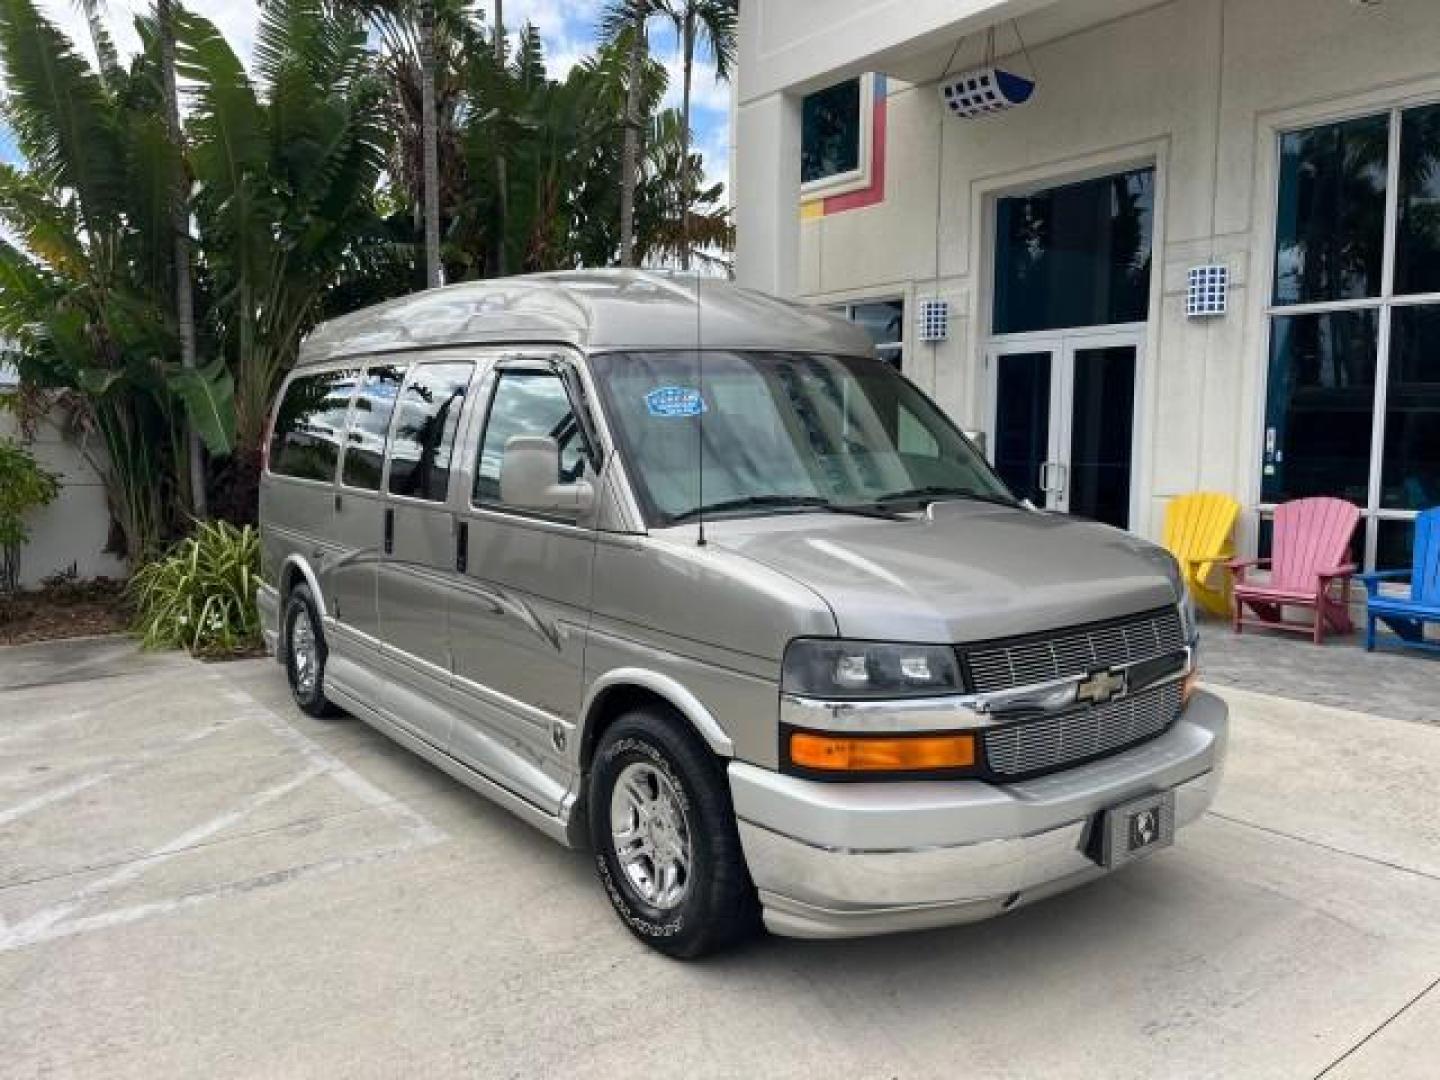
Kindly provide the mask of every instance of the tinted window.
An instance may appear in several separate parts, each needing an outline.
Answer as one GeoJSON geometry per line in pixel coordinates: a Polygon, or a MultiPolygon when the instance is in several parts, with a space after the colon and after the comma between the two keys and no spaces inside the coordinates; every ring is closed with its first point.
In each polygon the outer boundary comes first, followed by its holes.
{"type": "Polygon", "coordinates": [[[436,501],[445,500],[454,440],[473,367],[472,363],[418,364],[412,371],[400,395],[390,450],[389,490],[392,494],[436,501]]]}
{"type": "Polygon", "coordinates": [[[1268,503],[1315,495],[1331,495],[1364,505],[1368,500],[1378,313],[1369,309],[1278,317],[1273,321],[1263,453],[1262,498],[1268,503]]]}
{"type": "Polygon", "coordinates": [[[1392,313],[1388,383],[1385,399],[1385,419],[1381,506],[1418,510],[1440,505],[1440,306],[1397,306],[1392,313]]]}
{"type": "Polygon", "coordinates": [[[1288,133],[1282,137],[1277,223],[1274,298],[1277,304],[1302,303],[1379,295],[1384,239],[1388,116],[1380,115],[1288,133]]]}
{"type": "Polygon", "coordinates": [[[1406,111],[1402,118],[1399,172],[1399,227],[1396,243],[1395,292],[1403,293],[1440,291],[1440,105],[1406,111]]]}
{"type": "Polygon", "coordinates": [[[994,332],[1005,333],[1143,321],[1148,315],[1155,171],[1148,168],[1058,187],[1027,196],[1003,198],[997,203],[997,241],[994,332]]]}
{"type": "Polygon", "coordinates": [[[380,486],[387,434],[396,399],[404,377],[404,368],[392,364],[367,370],[357,391],[347,433],[342,478],[346,485],[378,492],[380,486]]]}
{"type": "Polygon", "coordinates": [[[861,98],[859,77],[843,82],[806,96],[802,103],[802,154],[801,177],[803,183],[858,170],[861,135],[861,98]]]}
{"type": "Polygon", "coordinates": [[[297,378],[289,384],[277,413],[270,449],[270,469],[272,473],[302,478],[329,481],[333,480],[350,397],[355,385],[355,373],[351,371],[325,373],[297,378]]]}
{"type": "Polygon", "coordinates": [[[496,386],[481,445],[474,492],[475,502],[500,502],[500,472],[506,446],[515,436],[546,436],[556,439],[560,447],[560,469],[555,482],[572,482],[583,475],[585,466],[584,443],[561,379],[553,373],[515,371],[502,374],[496,386]]]}

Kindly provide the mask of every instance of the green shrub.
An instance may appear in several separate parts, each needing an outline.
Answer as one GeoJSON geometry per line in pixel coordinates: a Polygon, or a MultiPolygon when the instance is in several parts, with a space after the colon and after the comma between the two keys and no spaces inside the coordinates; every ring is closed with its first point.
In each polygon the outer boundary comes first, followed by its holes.
{"type": "Polygon", "coordinates": [[[59,476],[41,468],[33,455],[24,447],[9,437],[0,437],[0,592],[13,592],[18,586],[20,552],[29,538],[29,531],[25,519],[29,513],[52,502],[60,494],[59,476]]]}
{"type": "Polygon", "coordinates": [[[137,613],[136,627],[146,648],[187,648],[192,654],[210,656],[250,652],[261,647],[259,615],[255,605],[255,589],[259,581],[259,536],[252,526],[238,527],[225,522],[199,522],[194,533],[161,558],[142,567],[132,578],[130,589],[137,613]]]}

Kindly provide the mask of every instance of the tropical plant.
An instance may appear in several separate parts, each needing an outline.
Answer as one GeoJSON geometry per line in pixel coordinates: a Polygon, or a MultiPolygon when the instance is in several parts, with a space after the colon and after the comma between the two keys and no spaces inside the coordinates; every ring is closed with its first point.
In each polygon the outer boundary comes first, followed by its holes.
{"type": "Polygon", "coordinates": [[[234,425],[231,378],[218,360],[190,370],[181,365],[170,291],[175,277],[170,217],[171,193],[180,155],[166,132],[156,38],[149,20],[138,20],[142,47],[128,72],[120,68],[100,26],[92,22],[101,67],[90,66],[31,0],[0,0],[0,70],[7,86],[2,110],[28,163],[24,171],[0,165],[0,218],[19,242],[0,241],[0,342],[26,384],[63,396],[79,429],[96,435],[103,452],[90,457],[104,481],[118,549],[135,565],[164,539],[185,501],[176,470],[188,425],[198,431],[213,455],[228,453],[234,425]]]}
{"type": "Polygon", "coordinates": [[[21,552],[29,537],[27,518],[33,511],[51,503],[59,495],[59,476],[41,467],[31,452],[13,439],[0,437],[0,594],[14,592],[18,586],[21,552]]]}
{"type": "MultiPolygon", "coordinates": [[[[697,46],[708,47],[714,61],[716,77],[727,82],[734,67],[737,49],[738,0],[663,0],[665,13],[674,24],[680,43],[682,58],[682,142],[680,161],[689,162],[692,133],[691,106],[694,62],[697,46]]],[[[705,246],[702,238],[690,236],[689,220],[697,195],[686,168],[686,185],[682,188],[680,214],[684,229],[680,254],[681,269],[690,269],[693,246],[705,246]]]]}
{"type": "Polygon", "coordinates": [[[649,22],[664,11],[663,0],[610,0],[602,16],[600,31],[602,41],[623,45],[626,57],[624,126],[620,174],[620,266],[635,266],[635,233],[634,214],[636,191],[639,181],[640,143],[644,121],[641,105],[643,72],[649,58],[649,22]]]}
{"type": "Polygon", "coordinates": [[[268,406],[284,372],[292,365],[301,336],[320,318],[327,293],[383,256],[388,241],[376,206],[376,193],[391,140],[382,106],[387,87],[375,72],[360,19],[321,0],[271,0],[262,7],[254,51],[255,81],[214,25],[190,12],[177,13],[177,69],[190,84],[190,163],[199,186],[195,206],[204,266],[214,296],[209,316],[216,349],[234,373],[236,448],[245,465],[237,471],[239,495],[231,497],[231,516],[252,518],[259,453],[268,406]]]}
{"type": "Polygon", "coordinates": [[[145,648],[185,648],[197,655],[211,656],[249,652],[261,647],[260,622],[254,592],[260,580],[260,546],[257,530],[249,525],[238,527],[225,522],[200,522],[193,533],[161,558],[144,566],[132,577],[128,592],[136,608],[136,629],[145,648]]]}

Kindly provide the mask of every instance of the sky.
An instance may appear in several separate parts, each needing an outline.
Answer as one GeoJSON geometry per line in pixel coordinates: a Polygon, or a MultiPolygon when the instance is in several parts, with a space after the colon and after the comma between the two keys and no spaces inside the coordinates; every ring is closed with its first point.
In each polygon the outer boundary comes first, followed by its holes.
{"type": "MultiPolygon", "coordinates": [[[[546,50],[547,69],[552,77],[562,78],[572,66],[592,51],[603,0],[504,0],[504,19],[512,34],[528,20],[539,30],[546,50]]],[[[697,148],[703,154],[707,176],[711,182],[728,180],[728,87],[714,78],[714,68],[708,57],[697,58],[692,95],[692,120],[697,148]]],[[[250,57],[258,16],[256,0],[188,0],[187,7],[213,21],[243,59],[250,57]]],[[[133,26],[133,13],[149,8],[151,0],[108,0],[106,6],[111,34],[122,54],[129,55],[139,48],[133,26]]],[[[674,31],[656,24],[652,38],[652,54],[670,69],[670,87],[665,106],[679,106],[681,67],[674,31]]],[[[39,0],[40,7],[89,55],[88,28],[75,0],[39,0]]],[[[19,156],[10,133],[0,121],[0,162],[16,162],[19,156]]],[[[480,4],[488,19],[488,4],[480,4]]]]}

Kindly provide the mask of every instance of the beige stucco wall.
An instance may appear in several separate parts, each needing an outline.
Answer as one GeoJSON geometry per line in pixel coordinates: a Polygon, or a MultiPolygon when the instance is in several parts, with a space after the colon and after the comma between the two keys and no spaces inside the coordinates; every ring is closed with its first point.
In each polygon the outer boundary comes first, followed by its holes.
{"type": "MultiPolygon", "coordinates": [[[[67,570],[73,563],[81,579],[99,576],[123,577],[124,562],[102,552],[108,533],[109,519],[104,492],[99,477],[75,445],[49,424],[41,424],[30,447],[43,466],[62,475],[61,491],[57,500],[30,517],[31,538],[21,555],[21,587],[32,587],[51,574],[67,570]]],[[[13,417],[8,412],[0,411],[0,435],[20,439],[13,417]]]]}
{"type": "MultiPolygon", "coordinates": [[[[1270,270],[1276,131],[1403,103],[1440,100],[1440,0],[1387,0],[1375,7],[1344,0],[1173,0],[1031,48],[1040,86],[1029,105],[978,122],[942,117],[933,81],[907,87],[890,95],[886,194],[882,203],[800,224],[794,291],[816,303],[881,294],[915,299],[937,293],[952,300],[952,336],[939,347],[907,341],[907,368],[965,426],[987,430],[991,405],[983,355],[989,311],[990,212],[996,194],[1152,160],[1157,166],[1156,274],[1141,381],[1138,530],[1155,536],[1168,497],[1200,486],[1228,490],[1252,507],[1256,501],[1266,342],[1264,283],[1270,270]],[[1186,268],[1213,260],[1231,267],[1230,313],[1218,319],[1186,320],[1183,291],[1186,268]],[[937,230],[936,173],[942,129],[944,158],[937,230]]],[[[737,163],[738,201],[747,199],[746,175],[765,174],[766,145],[746,140],[743,125],[737,163]]],[[[742,214],[739,278],[749,278],[742,214]]],[[[741,104],[741,112],[768,104],[764,99],[741,104]]]]}

